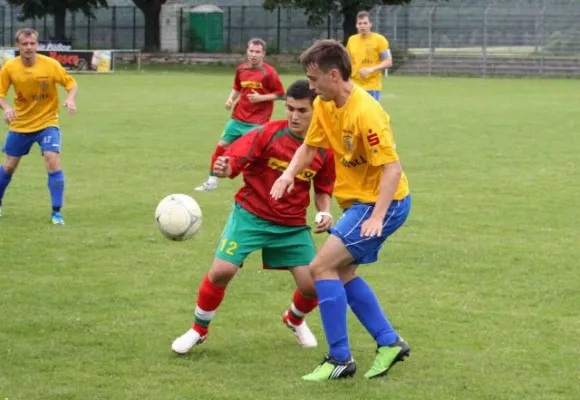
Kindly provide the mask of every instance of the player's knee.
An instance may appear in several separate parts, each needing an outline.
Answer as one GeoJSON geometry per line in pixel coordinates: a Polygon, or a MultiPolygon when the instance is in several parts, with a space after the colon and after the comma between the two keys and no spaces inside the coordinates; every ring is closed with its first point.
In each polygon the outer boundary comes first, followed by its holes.
{"type": "Polygon", "coordinates": [[[20,159],[20,157],[13,157],[9,156],[6,160],[3,165],[3,169],[5,173],[10,175],[14,173],[16,170],[18,166],[20,159]]]}
{"type": "Polygon", "coordinates": [[[214,285],[219,286],[227,286],[234,277],[238,271],[239,267],[233,264],[220,259],[216,259],[213,264],[209,272],[209,278],[214,285]]]}
{"type": "Polygon", "coordinates": [[[218,146],[224,148],[222,149],[227,149],[230,145],[230,143],[222,140],[220,140],[217,145],[218,146]]]}
{"type": "Polygon", "coordinates": [[[61,169],[60,164],[60,158],[59,153],[51,152],[45,152],[44,155],[46,165],[48,172],[55,172],[60,170],[61,169]]]}

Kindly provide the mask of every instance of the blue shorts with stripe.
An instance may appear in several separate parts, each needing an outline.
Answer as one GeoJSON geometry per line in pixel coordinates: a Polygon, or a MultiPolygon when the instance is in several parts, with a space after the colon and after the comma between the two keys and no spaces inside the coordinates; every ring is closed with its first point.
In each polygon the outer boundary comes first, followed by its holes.
{"type": "Polygon", "coordinates": [[[382,233],[380,237],[361,237],[361,226],[371,215],[374,209],[375,203],[355,203],[349,208],[345,210],[342,216],[330,230],[330,233],[339,238],[344,244],[353,257],[357,264],[368,264],[377,261],[379,252],[387,238],[399,229],[406,220],[409,214],[411,206],[411,196],[409,195],[402,199],[392,201],[384,220],[382,233]]]}
{"type": "Polygon", "coordinates": [[[55,152],[60,153],[61,149],[61,137],[59,127],[54,126],[50,126],[35,132],[25,133],[21,133],[13,131],[9,131],[3,146],[2,151],[9,156],[16,157],[21,157],[28,154],[34,143],[37,143],[40,147],[41,153],[48,152],[55,152]]]}

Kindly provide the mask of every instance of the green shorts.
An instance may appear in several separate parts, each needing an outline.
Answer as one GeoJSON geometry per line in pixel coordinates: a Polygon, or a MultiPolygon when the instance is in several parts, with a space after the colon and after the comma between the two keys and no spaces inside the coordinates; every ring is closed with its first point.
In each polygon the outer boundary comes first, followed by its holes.
{"type": "Polygon", "coordinates": [[[227,123],[220,139],[228,143],[232,143],[239,138],[253,129],[261,126],[261,125],[242,122],[234,119],[230,119],[227,123]]]}
{"type": "Polygon", "coordinates": [[[253,252],[257,250],[262,250],[263,267],[267,269],[283,269],[308,265],[315,256],[315,245],[308,226],[282,226],[261,218],[245,210],[235,201],[214,256],[237,265],[241,266],[246,258],[253,252]]]}

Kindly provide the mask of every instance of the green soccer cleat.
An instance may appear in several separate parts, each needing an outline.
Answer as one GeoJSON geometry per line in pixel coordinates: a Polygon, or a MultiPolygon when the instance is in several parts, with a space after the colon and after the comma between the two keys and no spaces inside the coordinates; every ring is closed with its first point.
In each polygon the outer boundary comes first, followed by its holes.
{"type": "Polygon", "coordinates": [[[356,369],[356,364],[352,356],[347,362],[340,362],[328,356],[326,356],[321,364],[311,373],[302,377],[303,380],[310,381],[323,381],[335,379],[341,379],[354,376],[356,369]]]}
{"type": "Polygon", "coordinates": [[[364,376],[368,379],[374,379],[386,375],[391,368],[398,362],[401,361],[410,356],[410,347],[403,339],[399,337],[394,345],[378,347],[374,363],[364,376]]]}
{"type": "Polygon", "coordinates": [[[51,219],[51,223],[54,225],[63,225],[65,224],[64,221],[62,214],[59,212],[52,212],[51,219]]]}

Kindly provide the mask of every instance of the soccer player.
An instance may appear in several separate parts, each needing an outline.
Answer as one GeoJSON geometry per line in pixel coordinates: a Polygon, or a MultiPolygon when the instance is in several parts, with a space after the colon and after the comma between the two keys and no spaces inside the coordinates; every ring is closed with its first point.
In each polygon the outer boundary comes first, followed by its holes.
{"type": "Polygon", "coordinates": [[[411,201],[407,179],[401,168],[390,126],[390,118],[380,105],[364,90],[351,82],[351,63],[346,49],[335,40],[319,40],[301,55],[300,59],[309,79],[310,85],[317,93],[312,120],[303,144],[296,152],[289,166],[271,189],[271,196],[281,202],[290,195],[285,193],[293,188],[296,174],[309,164],[320,148],[329,148],[334,152],[336,173],[334,195],[344,214],[331,229],[329,237],[310,264],[319,301],[319,308],[330,352],[319,367],[302,379],[317,381],[353,376],[357,368],[350,349],[346,321],[347,304],[377,343],[376,359],[366,374],[365,378],[375,378],[386,374],[393,365],[410,354],[410,347],[395,331],[382,310],[372,289],[357,273],[357,266],[375,262],[384,243],[404,222],[409,214],[411,201]]]}
{"type": "Polygon", "coordinates": [[[352,35],[348,40],[346,47],[351,59],[352,67],[352,78],[354,82],[369,92],[373,98],[380,102],[382,86],[382,71],[392,66],[392,58],[388,40],[382,34],[371,32],[372,24],[369,13],[365,11],[361,11],[357,14],[356,25],[358,34],[352,35]]]}
{"type": "Polygon", "coordinates": [[[233,88],[225,103],[225,107],[228,111],[233,107],[231,118],[227,123],[220,139],[211,157],[210,175],[207,181],[200,186],[196,187],[197,192],[217,189],[218,181],[212,170],[215,160],[225,152],[229,145],[246,133],[270,120],[274,106],[274,100],[284,99],[284,87],[275,68],[263,61],[266,51],[266,43],[261,39],[255,38],[248,41],[247,54],[248,61],[238,66],[235,75],[233,88]],[[235,106],[232,105],[238,100],[235,106]]]}
{"type": "Polygon", "coordinates": [[[269,195],[270,187],[282,173],[301,144],[308,128],[312,114],[312,104],[315,94],[311,91],[307,80],[298,80],[290,86],[286,94],[286,120],[272,121],[250,132],[230,146],[223,156],[218,157],[214,165],[215,176],[233,178],[242,173],[245,185],[237,192],[233,206],[215,254],[213,265],[201,283],[195,309],[195,316],[192,328],[173,342],[172,349],[179,354],[186,354],[192,347],[206,340],[209,325],[224,297],[227,286],[240,268],[248,255],[261,249],[264,268],[278,270],[290,270],[297,284],[290,307],[283,314],[282,321],[292,330],[302,347],[317,347],[317,341],[304,320],[305,316],[317,306],[316,293],[308,265],[315,255],[315,247],[306,220],[312,184],[315,191],[315,204],[317,211],[315,233],[326,232],[331,225],[330,200],[335,177],[333,156],[331,152],[320,149],[296,177],[294,195],[277,202],[272,202],[269,195]]]}
{"type": "Polygon", "coordinates": [[[56,60],[36,53],[38,45],[38,34],[34,29],[24,28],[16,32],[16,45],[20,55],[6,62],[0,72],[0,106],[4,112],[4,120],[10,127],[3,148],[6,158],[0,170],[0,217],[2,213],[2,199],[22,156],[28,154],[33,144],[38,143],[45,161],[48,174],[48,186],[52,202],[52,211],[51,220],[53,224],[64,225],[62,212],[65,178],[60,165],[60,155],[61,141],[58,116],[59,102],[57,84],[62,85],[69,92],[64,103],[70,115],[75,114],[77,110],[75,101],[77,86],[75,81],[56,60]],[[4,100],[11,84],[15,87],[14,109],[4,100]]]}

